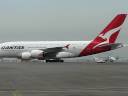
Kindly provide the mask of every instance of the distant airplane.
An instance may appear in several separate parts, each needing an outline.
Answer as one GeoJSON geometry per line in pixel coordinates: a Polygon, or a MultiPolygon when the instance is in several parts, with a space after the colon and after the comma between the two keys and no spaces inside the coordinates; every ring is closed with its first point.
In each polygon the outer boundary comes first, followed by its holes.
{"type": "Polygon", "coordinates": [[[100,58],[102,57],[98,58],[100,57],[94,57],[94,61],[97,63],[106,63],[107,61],[107,59],[105,58],[100,58]]]}
{"type": "Polygon", "coordinates": [[[47,62],[63,62],[62,58],[70,58],[86,56],[96,54],[103,52],[110,51],[119,48],[124,47],[124,44],[120,43],[115,43],[115,42],[122,27],[122,25],[127,15],[128,14],[118,14],[108,25],[94,40],[88,41],[23,41],[11,42],[7,42],[0,44],[0,57],[3,58],[19,58],[22,60],[29,60],[33,59],[44,60],[47,62]]]}
{"type": "Polygon", "coordinates": [[[115,57],[109,56],[107,57],[94,57],[94,61],[97,63],[103,63],[110,62],[114,62],[118,60],[119,58],[120,57],[115,57]]]}

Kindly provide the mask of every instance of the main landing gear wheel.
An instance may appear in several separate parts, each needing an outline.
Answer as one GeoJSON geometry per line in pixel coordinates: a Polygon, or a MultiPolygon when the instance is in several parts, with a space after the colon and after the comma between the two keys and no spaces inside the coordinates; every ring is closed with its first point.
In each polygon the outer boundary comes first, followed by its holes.
{"type": "Polygon", "coordinates": [[[58,59],[48,59],[50,60],[45,60],[45,62],[64,62],[64,60],[58,59]]]}

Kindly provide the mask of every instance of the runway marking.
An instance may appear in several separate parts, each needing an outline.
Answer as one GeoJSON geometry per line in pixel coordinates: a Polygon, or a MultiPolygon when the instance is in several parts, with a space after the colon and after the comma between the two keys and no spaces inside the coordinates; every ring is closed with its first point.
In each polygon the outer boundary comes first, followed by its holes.
{"type": "Polygon", "coordinates": [[[12,95],[15,96],[22,96],[21,92],[22,93],[29,93],[27,92],[32,93],[71,93],[84,92],[82,93],[87,92],[101,92],[105,91],[112,92],[122,92],[120,91],[125,92],[127,92],[128,94],[128,87],[122,87],[114,88],[116,87],[112,88],[113,87],[109,88],[94,88],[80,89],[73,89],[61,90],[57,89],[59,90],[16,90],[12,89],[8,90],[10,89],[6,90],[8,89],[4,90],[0,90],[0,94],[2,92],[12,92],[12,95]]]}

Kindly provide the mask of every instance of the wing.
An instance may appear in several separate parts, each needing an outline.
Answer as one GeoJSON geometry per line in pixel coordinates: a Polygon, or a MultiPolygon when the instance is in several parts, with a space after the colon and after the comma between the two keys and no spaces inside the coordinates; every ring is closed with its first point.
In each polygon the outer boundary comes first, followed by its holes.
{"type": "Polygon", "coordinates": [[[67,49],[69,49],[69,45],[71,44],[67,44],[66,46],[53,47],[47,48],[38,49],[34,49],[29,52],[22,52],[20,56],[19,57],[23,59],[32,59],[30,58],[43,60],[46,59],[54,59],[63,57],[67,57],[73,55],[71,53],[67,52],[67,49]]]}
{"type": "Polygon", "coordinates": [[[56,58],[56,55],[60,52],[66,49],[63,48],[65,47],[53,47],[53,48],[39,49],[31,50],[31,52],[22,52],[20,58],[25,59],[29,59],[33,58],[42,60],[46,59],[50,59],[48,58],[52,59],[56,58]]]}
{"type": "Polygon", "coordinates": [[[41,50],[45,53],[44,54],[45,59],[52,58],[56,58],[56,55],[60,52],[64,51],[66,48],[64,47],[51,47],[53,48],[39,49],[41,50]]]}
{"type": "Polygon", "coordinates": [[[52,48],[40,49],[41,50],[42,50],[46,53],[57,53],[63,50],[65,48],[63,47],[52,47],[52,48]]]}

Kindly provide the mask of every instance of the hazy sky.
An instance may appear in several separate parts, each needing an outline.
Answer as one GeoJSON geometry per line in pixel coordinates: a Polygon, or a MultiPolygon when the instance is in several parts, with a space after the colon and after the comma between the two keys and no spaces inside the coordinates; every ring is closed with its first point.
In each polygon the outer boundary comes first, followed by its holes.
{"type": "MultiPolygon", "coordinates": [[[[2,42],[6,41],[27,40],[75,40],[90,40],[94,38],[113,18],[116,14],[121,13],[128,13],[128,0],[0,0],[0,41],[2,42]]],[[[128,33],[128,20],[127,20],[124,25],[119,38],[118,41],[128,43],[128,37],[127,39],[128,33]]]]}

